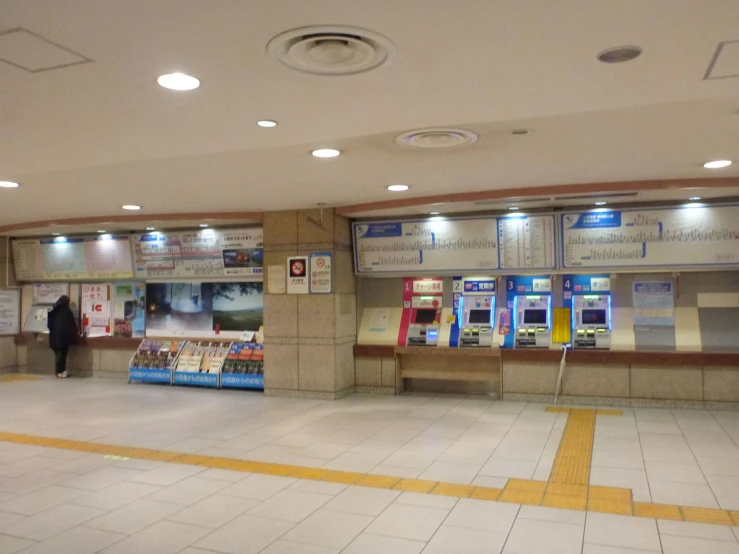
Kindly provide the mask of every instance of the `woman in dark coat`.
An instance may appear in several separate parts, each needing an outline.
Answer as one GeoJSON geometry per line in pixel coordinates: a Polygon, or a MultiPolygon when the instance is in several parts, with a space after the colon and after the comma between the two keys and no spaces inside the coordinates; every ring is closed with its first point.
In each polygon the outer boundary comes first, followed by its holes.
{"type": "Polygon", "coordinates": [[[66,363],[69,347],[74,344],[77,336],[77,326],[75,318],[70,306],[70,297],[66,296],[61,296],[47,316],[47,325],[50,332],[49,343],[55,354],[56,372],[57,378],[67,378],[66,363]]]}

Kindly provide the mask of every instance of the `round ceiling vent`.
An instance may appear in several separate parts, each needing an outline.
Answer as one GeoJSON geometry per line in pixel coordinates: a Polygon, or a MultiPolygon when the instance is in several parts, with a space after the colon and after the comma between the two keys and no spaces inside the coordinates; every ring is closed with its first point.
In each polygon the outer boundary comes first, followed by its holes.
{"type": "Polygon", "coordinates": [[[271,40],[267,46],[267,53],[292,69],[308,73],[322,75],[345,75],[358,73],[370,70],[386,62],[394,55],[395,47],[386,37],[365,29],[348,26],[325,25],[298,28],[282,33],[271,40]]]}
{"type": "Polygon", "coordinates": [[[478,140],[478,135],[468,130],[449,128],[429,128],[405,132],[399,135],[395,138],[395,142],[400,145],[405,147],[425,149],[443,149],[454,148],[472,144],[478,140]]]}

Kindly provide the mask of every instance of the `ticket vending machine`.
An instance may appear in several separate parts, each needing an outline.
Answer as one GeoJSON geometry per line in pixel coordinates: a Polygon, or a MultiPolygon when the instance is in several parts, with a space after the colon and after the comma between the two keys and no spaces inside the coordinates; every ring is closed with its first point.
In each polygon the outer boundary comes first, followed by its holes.
{"type": "MultiPolygon", "coordinates": [[[[477,279],[463,279],[461,285],[462,291],[458,301],[457,316],[459,324],[458,347],[493,347],[493,332],[495,321],[496,283],[495,278],[477,279]]],[[[455,277],[455,286],[458,281],[455,277]]]]}
{"type": "Polygon", "coordinates": [[[404,300],[404,310],[409,309],[409,319],[406,342],[408,346],[438,346],[442,307],[442,279],[415,279],[407,281],[412,291],[409,298],[404,300]]]}
{"type": "Polygon", "coordinates": [[[552,318],[551,279],[547,277],[517,276],[509,276],[506,281],[506,290],[509,307],[512,311],[513,337],[513,348],[549,348],[551,341],[552,318]]]}
{"type": "Polygon", "coordinates": [[[578,349],[609,349],[611,344],[612,312],[611,308],[610,279],[609,275],[564,275],[563,279],[564,307],[571,307],[572,321],[572,347],[578,349]]]}

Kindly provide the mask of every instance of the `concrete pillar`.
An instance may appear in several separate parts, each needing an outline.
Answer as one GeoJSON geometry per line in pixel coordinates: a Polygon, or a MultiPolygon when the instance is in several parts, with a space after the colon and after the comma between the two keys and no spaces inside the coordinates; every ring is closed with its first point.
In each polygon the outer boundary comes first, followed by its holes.
{"type": "Polygon", "coordinates": [[[350,223],[346,218],[336,215],[332,209],[324,209],[321,223],[320,209],[310,210],[268,212],[264,214],[264,255],[265,277],[264,312],[265,336],[265,394],[323,398],[338,398],[354,391],[354,370],[353,347],[356,341],[356,285],[353,270],[350,223]],[[275,267],[286,267],[287,257],[294,255],[308,255],[313,252],[331,252],[333,256],[333,290],[332,294],[312,295],[272,294],[269,289],[269,271],[275,267]]]}

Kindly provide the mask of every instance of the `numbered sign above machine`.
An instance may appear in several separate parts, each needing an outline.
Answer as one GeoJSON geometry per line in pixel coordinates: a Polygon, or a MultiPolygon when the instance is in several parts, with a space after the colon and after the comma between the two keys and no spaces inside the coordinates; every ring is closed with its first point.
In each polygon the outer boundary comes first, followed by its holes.
{"type": "Polygon", "coordinates": [[[514,348],[549,348],[551,341],[551,315],[552,311],[551,294],[551,278],[547,276],[509,276],[506,280],[506,286],[507,300],[513,311],[512,320],[514,327],[514,348]]]}
{"type": "Polygon", "coordinates": [[[572,320],[572,348],[609,349],[611,344],[612,314],[611,306],[610,277],[606,275],[564,275],[563,280],[563,306],[571,308],[572,320]]]}
{"type": "Polygon", "coordinates": [[[457,347],[491,347],[493,343],[493,332],[495,320],[496,286],[496,281],[495,277],[468,278],[456,277],[453,282],[456,317],[457,324],[454,329],[457,333],[457,347]]]}

